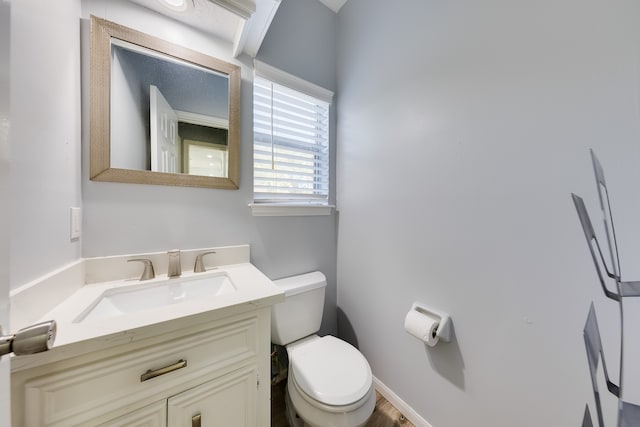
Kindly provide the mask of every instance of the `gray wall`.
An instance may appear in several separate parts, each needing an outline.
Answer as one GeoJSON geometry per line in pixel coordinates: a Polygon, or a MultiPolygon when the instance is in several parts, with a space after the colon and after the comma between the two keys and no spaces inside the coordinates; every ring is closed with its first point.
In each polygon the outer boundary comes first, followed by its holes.
{"type": "Polygon", "coordinates": [[[282,0],[279,8],[265,39],[262,44],[257,55],[257,59],[330,90],[336,90],[336,48],[337,18],[333,12],[316,0],[282,0]]]}
{"type": "MultiPolygon", "coordinates": [[[[240,189],[236,191],[95,182],[88,180],[88,79],[87,48],[83,46],[83,134],[83,174],[84,232],[83,255],[87,257],[140,252],[195,248],[250,243],[252,252],[252,262],[272,279],[317,270],[323,271],[328,278],[327,304],[322,332],[336,332],[335,300],[336,230],[336,216],[312,217],[252,217],[248,205],[252,200],[252,64],[250,58],[244,57],[239,62],[230,57],[231,46],[132,4],[122,1],[84,0],[82,15],[86,18],[93,14],[177,43],[173,38],[178,33],[183,40],[189,40],[189,47],[243,66],[241,109],[241,168],[240,189]]],[[[263,61],[331,89],[335,79],[335,46],[320,29],[335,29],[337,18],[329,12],[317,15],[320,26],[309,28],[280,22],[286,29],[267,33],[265,45],[279,45],[277,52],[288,51],[289,63],[283,63],[273,50],[259,55],[263,61]],[[330,46],[328,51],[312,55],[297,51],[288,41],[303,36],[311,43],[330,46]],[[316,62],[311,76],[286,67],[291,64],[303,63],[311,58],[316,62]]],[[[278,17],[281,13],[295,16],[303,12],[316,10],[316,0],[284,0],[273,24],[278,27],[278,17]]]]}
{"type": "MultiPolygon", "coordinates": [[[[283,0],[256,57],[258,60],[332,91],[336,92],[336,47],[337,17],[333,12],[316,0],[283,0]]],[[[307,220],[300,218],[264,218],[260,221],[269,233],[279,233],[278,229],[271,230],[269,224],[293,225],[299,223],[301,232],[308,220],[322,224],[317,230],[317,236],[308,242],[313,246],[317,246],[316,254],[324,262],[319,269],[327,276],[327,287],[325,297],[325,309],[321,334],[328,333],[337,334],[336,303],[337,288],[336,281],[336,256],[338,217],[335,213],[328,217],[319,217],[307,220]]],[[[330,109],[330,186],[329,203],[334,205],[336,198],[336,94],[330,109]]],[[[295,248],[288,248],[292,250],[285,257],[296,256],[295,248]]],[[[289,250],[285,247],[281,247],[278,251],[289,250]]]]}
{"type": "MultiPolygon", "coordinates": [[[[357,343],[371,363],[375,375],[436,427],[495,426],[580,426],[585,403],[593,404],[582,332],[590,301],[595,300],[610,374],[618,381],[618,335],[620,327],[616,306],[602,296],[569,193],[582,194],[604,242],[588,148],[594,148],[605,167],[621,246],[623,276],[635,281],[640,275],[637,259],[640,252],[640,144],[639,3],[619,0],[457,1],[409,0],[392,4],[381,0],[350,0],[338,15],[338,200],[340,223],[338,242],[338,286],[339,334],[357,343]],[[429,349],[403,331],[404,315],[416,299],[452,314],[456,341],[429,349]]],[[[625,399],[640,404],[640,374],[631,372],[639,357],[638,328],[629,326],[625,399]]],[[[625,313],[640,313],[638,303],[625,313]]],[[[628,319],[626,325],[638,325],[638,319],[628,319]]],[[[611,405],[611,394],[601,392],[611,405]]]]}

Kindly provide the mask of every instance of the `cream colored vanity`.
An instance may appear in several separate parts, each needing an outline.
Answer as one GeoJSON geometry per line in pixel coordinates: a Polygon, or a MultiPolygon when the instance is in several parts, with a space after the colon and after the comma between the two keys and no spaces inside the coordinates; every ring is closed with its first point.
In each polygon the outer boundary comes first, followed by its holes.
{"type": "MultiPolygon", "coordinates": [[[[270,426],[270,306],[284,299],[281,292],[249,262],[247,246],[244,262],[220,266],[200,277],[225,275],[234,284],[234,292],[120,314],[111,314],[95,318],[83,317],[91,303],[124,287],[140,286],[139,280],[117,280],[84,285],[44,316],[58,321],[58,340],[50,352],[12,359],[12,426],[248,426],[270,426]]],[[[103,274],[95,269],[85,276],[110,275],[108,265],[118,264],[123,259],[109,259],[102,262],[103,274]]],[[[159,287],[168,280],[160,274],[157,283],[150,281],[149,288],[159,287]]],[[[196,274],[185,272],[186,280],[191,279],[196,274]]],[[[162,254],[156,254],[161,265],[162,254]]]]}

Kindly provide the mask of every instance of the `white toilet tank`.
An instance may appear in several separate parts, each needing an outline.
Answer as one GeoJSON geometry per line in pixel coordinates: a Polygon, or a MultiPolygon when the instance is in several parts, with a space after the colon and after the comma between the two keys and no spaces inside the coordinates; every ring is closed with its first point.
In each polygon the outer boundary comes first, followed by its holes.
{"type": "Polygon", "coordinates": [[[326,278],[323,273],[317,271],[311,273],[295,276],[274,281],[275,285],[282,289],[285,294],[285,301],[272,307],[271,316],[271,342],[280,345],[285,345],[315,333],[320,329],[323,313],[326,278]]]}

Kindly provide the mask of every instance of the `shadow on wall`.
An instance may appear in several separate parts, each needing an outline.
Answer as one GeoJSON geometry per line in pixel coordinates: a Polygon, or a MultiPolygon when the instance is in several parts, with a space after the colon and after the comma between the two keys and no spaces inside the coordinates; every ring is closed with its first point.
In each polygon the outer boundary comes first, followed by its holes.
{"type": "MultiPolygon", "coordinates": [[[[456,338],[455,327],[452,323],[451,328],[451,342],[448,343],[444,342],[432,347],[424,344],[426,354],[432,368],[437,373],[461,390],[465,390],[465,384],[464,371],[465,367],[463,358],[458,344],[456,338]]],[[[337,306],[337,317],[339,337],[350,344],[359,349],[357,336],[353,327],[347,316],[341,308],[337,306]]]]}
{"type": "Polygon", "coordinates": [[[433,347],[424,344],[425,350],[431,366],[433,370],[461,390],[465,389],[464,367],[465,367],[463,358],[456,337],[454,323],[451,326],[451,341],[447,343],[441,343],[433,347]]]}
{"type": "Polygon", "coordinates": [[[359,349],[358,340],[352,325],[347,316],[341,308],[337,306],[337,322],[338,336],[343,340],[349,343],[358,349],[359,349]]]}

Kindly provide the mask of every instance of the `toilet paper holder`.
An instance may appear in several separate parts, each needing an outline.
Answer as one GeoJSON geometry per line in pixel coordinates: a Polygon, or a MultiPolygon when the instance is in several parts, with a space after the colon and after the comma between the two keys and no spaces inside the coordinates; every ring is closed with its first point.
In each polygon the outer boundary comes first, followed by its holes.
{"type": "Polygon", "coordinates": [[[411,308],[412,311],[416,311],[423,314],[431,317],[438,320],[438,326],[436,329],[436,336],[441,340],[446,342],[450,342],[451,338],[451,320],[450,316],[446,313],[435,310],[428,306],[419,302],[414,302],[411,308]]]}

